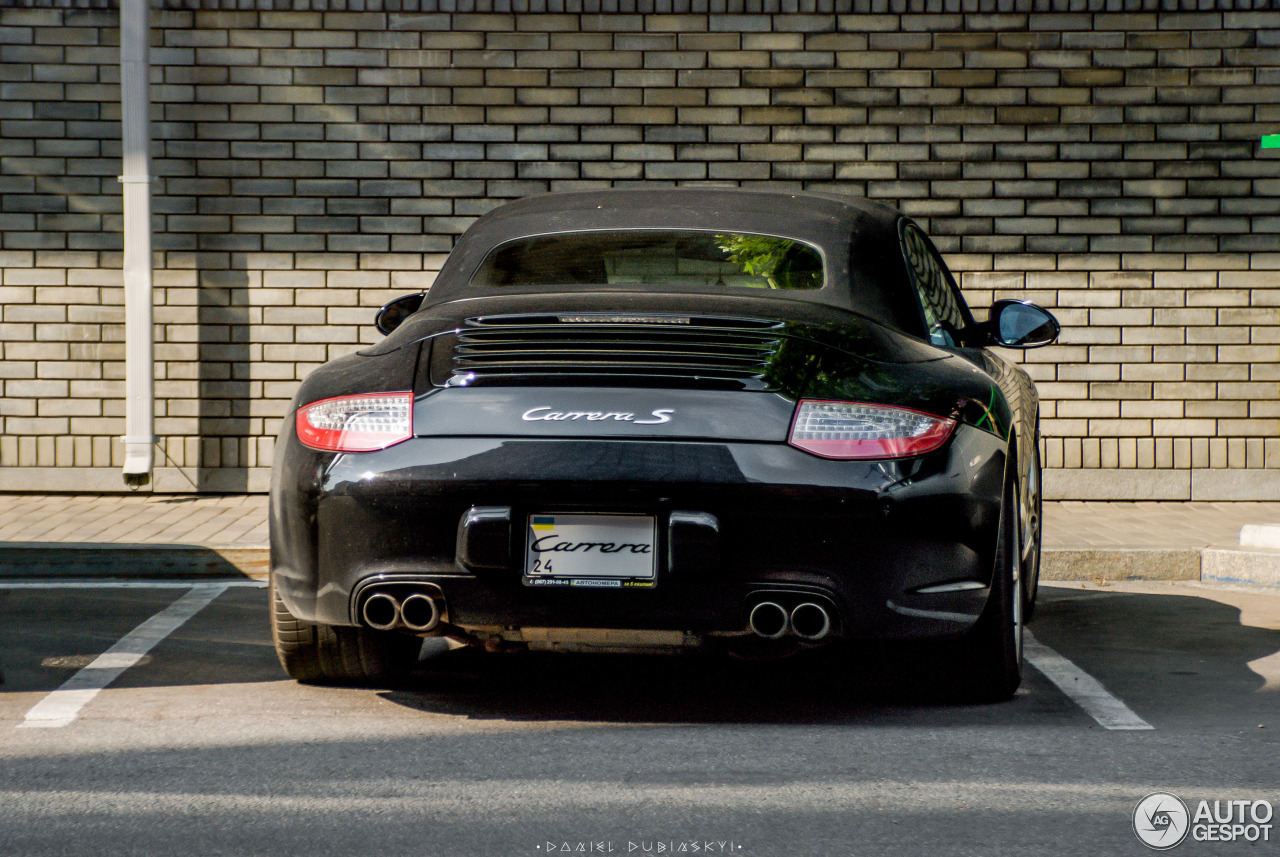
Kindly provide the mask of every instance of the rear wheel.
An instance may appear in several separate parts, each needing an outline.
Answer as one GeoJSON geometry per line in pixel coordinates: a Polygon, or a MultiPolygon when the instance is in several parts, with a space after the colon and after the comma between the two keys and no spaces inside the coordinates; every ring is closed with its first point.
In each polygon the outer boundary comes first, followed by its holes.
{"type": "Polygon", "coordinates": [[[1043,524],[1042,519],[1043,506],[1041,461],[1039,451],[1039,433],[1032,447],[1032,464],[1027,483],[1027,508],[1030,514],[1023,526],[1022,555],[1022,575],[1024,599],[1022,617],[1024,622],[1030,621],[1034,613],[1040,572],[1043,524]]]}
{"type": "Polygon", "coordinates": [[[290,677],[302,682],[325,684],[365,684],[394,682],[403,679],[416,663],[422,644],[418,637],[356,627],[334,626],[304,622],[291,615],[281,599],[272,576],[269,583],[270,610],[272,637],[279,660],[290,677]]]}
{"type": "Polygon", "coordinates": [[[960,645],[968,676],[964,695],[976,701],[993,702],[1010,698],[1020,685],[1022,668],[1023,600],[1021,583],[1022,553],[1020,546],[1022,531],[1016,481],[1011,479],[1005,490],[991,591],[987,604],[978,621],[960,645]]]}

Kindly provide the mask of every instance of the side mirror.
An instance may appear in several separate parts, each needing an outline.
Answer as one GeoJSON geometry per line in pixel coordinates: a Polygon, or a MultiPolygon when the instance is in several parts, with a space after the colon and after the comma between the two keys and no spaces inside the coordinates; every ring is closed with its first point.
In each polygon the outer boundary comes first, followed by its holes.
{"type": "Polygon", "coordinates": [[[1046,310],[1029,302],[1013,300],[995,301],[990,310],[987,327],[992,344],[1012,348],[1033,348],[1048,345],[1056,340],[1061,330],[1059,322],[1046,310]]]}
{"type": "Polygon", "coordinates": [[[382,334],[389,334],[397,328],[411,315],[419,309],[425,297],[425,293],[418,293],[397,298],[382,307],[378,312],[375,318],[375,326],[382,334]]]}

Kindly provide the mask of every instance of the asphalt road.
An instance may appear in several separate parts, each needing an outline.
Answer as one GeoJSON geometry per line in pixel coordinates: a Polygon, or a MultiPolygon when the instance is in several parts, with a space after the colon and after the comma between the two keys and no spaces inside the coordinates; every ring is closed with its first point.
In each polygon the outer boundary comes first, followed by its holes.
{"type": "MultiPolygon", "coordinates": [[[[302,686],[284,679],[269,642],[264,590],[243,585],[225,590],[141,656],[97,662],[120,673],[60,727],[32,727],[26,718],[81,669],[185,594],[183,589],[0,589],[0,855],[374,855],[718,854],[761,855],[1149,854],[1133,832],[1133,808],[1149,792],[1172,791],[1195,813],[1199,800],[1265,800],[1280,806],[1280,595],[1182,584],[1104,587],[1045,587],[1033,630],[1040,643],[1080,668],[1152,729],[1110,730],[1033,667],[1012,702],[975,707],[948,700],[946,682],[921,654],[866,649],[844,659],[801,659],[772,665],[686,658],[445,654],[424,662],[424,671],[404,688],[340,689],[302,686]]],[[[1267,842],[1182,842],[1174,854],[1280,855],[1280,816],[1267,842]]]]}

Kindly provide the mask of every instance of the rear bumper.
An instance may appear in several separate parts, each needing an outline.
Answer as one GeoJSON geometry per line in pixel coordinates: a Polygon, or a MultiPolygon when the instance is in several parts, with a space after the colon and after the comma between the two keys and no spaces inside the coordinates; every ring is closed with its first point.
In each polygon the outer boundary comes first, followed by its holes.
{"type": "Polygon", "coordinates": [[[996,541],[1005,461],[1005,442],[988,433],[961,425],[948,443],[930,455],[902,461],[847,462],[823,460],[778,443],[446,437],[417,438],[376,453],[332,454],[306,449],[287,428],[278,451],[271,500],[272,571],[285,604],[300,619],[331,624],[358,624],[357,597],[361,588],[378,578],[430,582],[442,591],[449,623],[466,628],[572,628],[665,630],[695,635],[744,633],[749,602],[760,591],[824,597],[834,606],[833,635],[851,638],[941,637],[960,633],[975,621],[986,601],[996,541]],[[536,512],[630,512],[654,515],[658,523],[658,584],[651,590],[543,589],[521,585],[521,541],[526,516],[536,512]],[[457,561],[459,523],[472,507],[510,508],[514,534],[506,568],[466,569],[457,561]],[[718,521],[718,534],[695,533],[689,545],[668,526],[673,512],[700,512],[718,521]],[[971,588],[928,594],[918,589],[967,580],[971,588]]]}

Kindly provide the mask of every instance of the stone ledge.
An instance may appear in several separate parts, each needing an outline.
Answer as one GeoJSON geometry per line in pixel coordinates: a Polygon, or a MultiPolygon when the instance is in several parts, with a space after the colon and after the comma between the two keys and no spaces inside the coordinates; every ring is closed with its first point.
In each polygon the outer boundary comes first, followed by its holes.
{"type": "Polygon", "coordinates": [[[1046,467],[1043,476],[1045,500],[1191,500],[1191,471],[1184,470],[1051,469],[1046,467]]]}
{"type": "Polygon", "coordinates": [[[120,467],[0,467],[0,484],[5,492],[24,493],[152,493],[149,487],[134,492],[124,483],[120,467]]]}
{"type": "Polygon", "coordinates": [[[0,491],[8,493],[37,493],[174,494],[267,493],[270,485],[270,468],[189,468],[157,467],[150,484],[136,490],[125,485],[120,467],[0,467],[0,491]]]}
{"type": "Polygon", "coordinates": [[[1198,469],[1191,471],[1191,499],[1199,501],[1280,501],[1280,472],[1274,469],[1247,470],[1231,469],[1198,469]]]}
{"type": "Polygon", "coordinates": [[[1045,500],[1137,501],[1251,501],[1255,502],[1280,501],[1280,472],[1275,469],[1193,469],[1171,470],[1107,469],[1076,469],[1046,468],[1044,472],[1045,500]]]}

